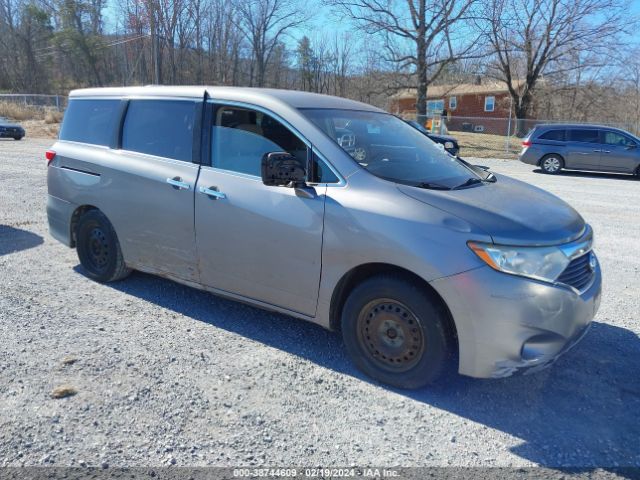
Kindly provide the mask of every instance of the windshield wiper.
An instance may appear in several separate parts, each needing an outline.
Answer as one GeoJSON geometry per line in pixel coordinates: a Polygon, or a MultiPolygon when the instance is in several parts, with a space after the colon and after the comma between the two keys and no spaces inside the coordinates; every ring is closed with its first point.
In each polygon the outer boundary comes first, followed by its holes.
{"type": "Polygon", "coordinates": [[[463,183],[452,188],[453,190],[462,188],[483,182],[483,180],[476,178],[471,177],[463,183]]]}
{"type": "Polygon", "coordinates": [[[437,190],[451,190],[451,188],[447,186],[441,184],[429,182],[422,182],[417,184],[413,186],[420,188],[430,189],[437,190]]]}

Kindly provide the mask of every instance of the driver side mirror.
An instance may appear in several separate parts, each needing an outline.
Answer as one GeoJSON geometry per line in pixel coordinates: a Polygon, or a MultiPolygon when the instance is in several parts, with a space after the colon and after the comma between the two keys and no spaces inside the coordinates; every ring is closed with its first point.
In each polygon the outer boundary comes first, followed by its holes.
{"type": "Polygon", "coordinates": [[[266,154],[262,157],[261,164],[261,175],[263,184],[270,186],[276,186],[297,187],[305,185],[306,171],[297,159],[292,155],[286,152],[271,152],[266,154]]]}
{"type": "Polygon", "coordinates": [[[626,146],[626,149],[629,150],[636,149],[638,146],[638,144],[634,143],[632,144],[630,144],[626,146]]]}

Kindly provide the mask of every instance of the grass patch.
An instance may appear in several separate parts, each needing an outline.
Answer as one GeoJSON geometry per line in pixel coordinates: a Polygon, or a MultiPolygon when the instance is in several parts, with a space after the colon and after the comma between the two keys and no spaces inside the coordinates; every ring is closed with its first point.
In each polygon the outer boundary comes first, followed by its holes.
{"type": "Polygon", "coordinates": [[[44,118],[44,122],[47,124],[60,124],[62,120],[63,116],[63,113],[56,110],[48,110],[45,114],[44,118]]]}
{"type": "Polygon", "coordinates": [[[507,137],[505,136],[482,133],[478,133],[457,131],[451,131],[448,133],[458,139],[460,146],[460,155],[462,158],[467,157],[508,159],[516,159],[520,150],[521,139],[515,136],[510,139],[508,152],[507,149],[507,137]]]}
{"type": "Polygon", "coordinates": [[[33,106],[9,102],[0,102],[0,117],[5,117],[11,120],[20,122],[30,120],[36,120],[43,121],[47,124],[57,124],[61,123],[64,114],[53,108],[49,107],[33,106]]]}

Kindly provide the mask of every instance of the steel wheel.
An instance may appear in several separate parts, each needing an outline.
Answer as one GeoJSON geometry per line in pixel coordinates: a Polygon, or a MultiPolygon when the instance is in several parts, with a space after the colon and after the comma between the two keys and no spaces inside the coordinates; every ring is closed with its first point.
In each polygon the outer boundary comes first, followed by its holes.
{"type": "Polygon", "coordinates": [[[415,280],[400,275],[382,274],[364,280],[350,292],[341,313],[341,329],[346,350],[358,368],[376,380],[401,388],[418,388],[434,381],[445,371],[455,347],[448,323],[448,317],[439,299],[422,285],[417,285],[415,280]]]}
{"type": "Polygon", "coordinates": [[[369,355],[371,360],[383,369],[395,372],[401,372],[409,370],[415,366],[422,357],[425,349],[425,342],[416,317],[407,307],[397,301],[389,299],[379,299],[368,303],[361,311],[358,320],[358,330],[359,340],[363,348],[369,355]]]}
{"type": "Polygon", "coordinates": [[[541,164],[542,170],[546,173],[553,174],[558,173],[562,168],[562,160],[555,156],[551,156],[544,158],[541,164]]]}
{"type": "Polygon", "coordinates": [[[94,280],[105,282],[122,279],[128,275],[131,271],[125,264],[122,252],[115,231],[106,216],[97,210],[91,210],[81,215],[76,228],[76,246],[79,259],[87,275],[94,280]]]}
{"type": "Polygon", "coordinates": [[[99,271],[104,270],[108,263],[110,252],[110,246],[106,236],[102,229],[99,227],[94,227],[89,234],[89,239],[88,260],[95,269],[99,271]]]}

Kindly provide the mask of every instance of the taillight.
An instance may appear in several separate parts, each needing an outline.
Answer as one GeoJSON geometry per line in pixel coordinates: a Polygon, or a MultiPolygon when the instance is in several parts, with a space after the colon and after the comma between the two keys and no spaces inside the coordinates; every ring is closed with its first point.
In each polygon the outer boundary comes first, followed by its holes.
{"type": "Polygon", "coordinates": [[[525,147],[530,147],[532,143],[530,139],[525,139],[524,141],[523,139],[522,146],[525,147]]]}
{"type": "Polygon", "coordinates": [[[54,159],[56,155],[56,152],[52,150],[47,150],[45,153],[45,157],[47,161],[47,166],[49,166],[54,159]]]}

